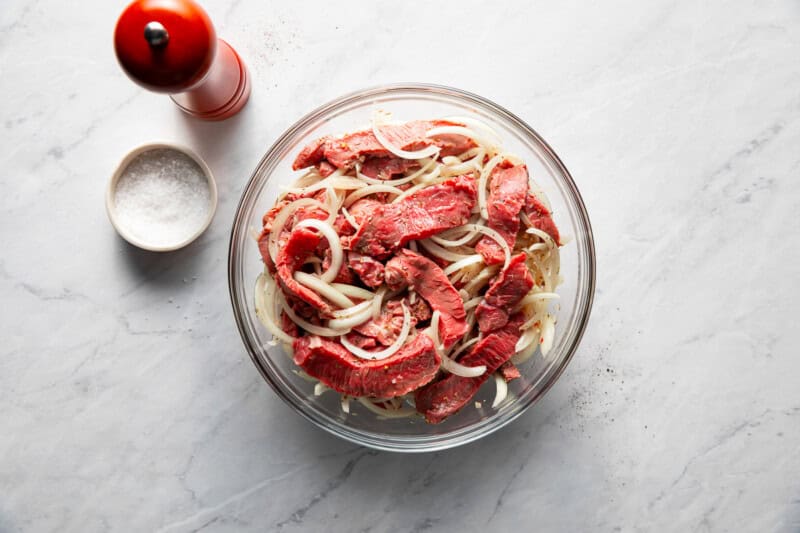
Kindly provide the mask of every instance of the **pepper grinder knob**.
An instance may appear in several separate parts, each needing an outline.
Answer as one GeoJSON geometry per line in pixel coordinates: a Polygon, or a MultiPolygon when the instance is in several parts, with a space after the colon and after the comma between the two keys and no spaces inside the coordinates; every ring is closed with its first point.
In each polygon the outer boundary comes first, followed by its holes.
{"type": "Polygon", "coordinates": [[[239,55],[226,41],[217,38],[213,24],[205,11],[194,0],[136,0],[125,9],[118,20],[114,37],[115,51],[121,67],[133,81],[151,91],[168,93],[181,110],[195,117],[207,120],[221,120],[236,114],[247,102],[250,91],[249,74],[239,55]]]}

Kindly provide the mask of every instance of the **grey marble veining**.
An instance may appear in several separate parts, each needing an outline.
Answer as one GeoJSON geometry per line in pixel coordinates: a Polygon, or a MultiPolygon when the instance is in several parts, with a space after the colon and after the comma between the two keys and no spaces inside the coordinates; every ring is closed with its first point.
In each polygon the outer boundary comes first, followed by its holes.
{"type": "Polygon", "coordinates": [[[235,45],[252,69],[253,96],[244,113],[221,124],[198,123],[181,115],[167,98],[142,91],[127,80],[115,62],[111,42],[113,25],[125,2],[7,1],[0,12],[0,296],[0,531],[415,531],[800,531],[800,358],[797,347],[800,247],[800,7],[797,2],[505,2],[309,3],[207,0],[205,4],[223,36],[235,45]],[[409,457],[366,450],[333,438],[296,416],[264,385],[242,347],[231,316],[225,273],[229,226],[244,183],[269,144],[300,115],[345,91],[396,80],[452,84],[496,100],[530,122],[561,154],[584,195],[594,226],[599,257],[596,305],[584,341],[566,373],[544,399],[515,423],[482,441],[448,452],[409,457]],[[137,251],[115,236],[102,205],[106,180],[125,152],[139,143],[159,138],[184,142],[202,154],[217,176],[221,203],[210,231],[187,249],[164,256],[137,251]]]}

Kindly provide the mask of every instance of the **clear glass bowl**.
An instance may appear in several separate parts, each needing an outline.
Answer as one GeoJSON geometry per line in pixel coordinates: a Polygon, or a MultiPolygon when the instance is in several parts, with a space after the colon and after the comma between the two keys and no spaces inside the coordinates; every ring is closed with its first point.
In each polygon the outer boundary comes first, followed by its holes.
{"type": "Polygon", "coordinates": [[[589,317],[595,287],[595,255],[591,227],[583,201],[568,171],[553,150],[533,129],[512,113],[482,97],[449,87],[423,84],[403,84],[371,88],[340,97],[305,116],[282,135],[263,157],[244,190],[233,224],[229,252],[229,289],[236,321],[246,348],[260,373],[280,397],[299,413],[321,428],[349,441],[378,449],[402,452],[418,452],[440,450],[468,443],[491,433],[511,422],[537,401],[557,380],[576,350],[589,317]],[[272,207],[281,187],[297,178],[290,166],[298,151],[309,142],[323,135],[348,132],[367,126],[375,108],[391,111],[398,120],[426,119],[457,115],[474,117],[487,123],[499,133],[505,149],[525,159],[532,177],[548,195],[560,233],[572,239],[561,251],[561,271],[564,281],[558,290],[560,296],[554,345],[546,358],[538,352],[520,368],[522,377],[509,383],[509,391],[516,399],[493,410],[494,384],[490,379],[475,398],[481,408],[471,402],[457,414],[437,425],[428,424],[420,417],[400,419],[381,419],[356,402],[351,402],[351,413],[346,415],[341,411],[338,393],[327,392],[317,398],[313,394],[313,384],[296,375],[297,367],[281,348],[267,345],[271,336],[259,321],[254,310],[254,285],[263,265],[253,233],[260,231],[262,215],[272,207]]]}

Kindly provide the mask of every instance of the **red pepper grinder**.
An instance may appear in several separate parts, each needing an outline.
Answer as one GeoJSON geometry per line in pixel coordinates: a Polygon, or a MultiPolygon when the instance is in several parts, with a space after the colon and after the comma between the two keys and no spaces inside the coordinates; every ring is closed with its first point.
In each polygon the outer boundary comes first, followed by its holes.
{"type": "Polygon", "coordinates": [[[212,22],[205,11],[193,0],[136,0],[128,6],[117,21],[114,39],[116,55],[121,66],[134,82],[152,91],[168,93],[181,110],[195,117],[207,120],[223,120],[237,113],[247,102],[250,91],[249,77],[246,67],[234,49],[225,41],[217,38],[212,22]]]}

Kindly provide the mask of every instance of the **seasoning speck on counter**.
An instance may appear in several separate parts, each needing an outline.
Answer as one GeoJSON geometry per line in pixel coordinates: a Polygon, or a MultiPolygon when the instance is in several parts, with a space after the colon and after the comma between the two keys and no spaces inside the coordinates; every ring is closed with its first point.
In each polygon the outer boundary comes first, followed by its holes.
{"type": "Polygon", "coordinates": [[[134,237],[152,246],[169,246],[188,240],[203,228],[213,207],[208,179],[200,166],[191,158],[180,151],[168,148],[158,148],[141,153],[135,157],[122,172],[114,192],[114,200],[117,222],[134,237]]]}

